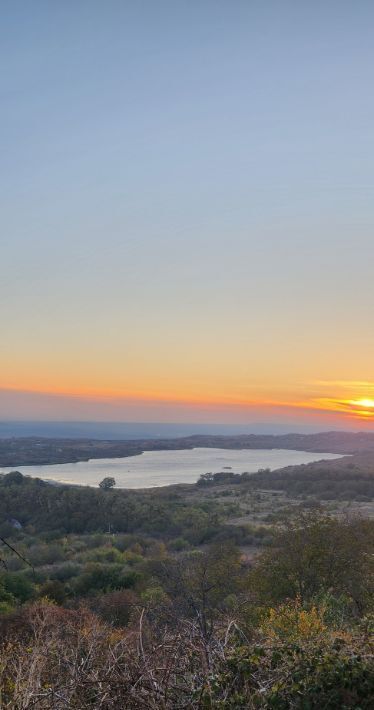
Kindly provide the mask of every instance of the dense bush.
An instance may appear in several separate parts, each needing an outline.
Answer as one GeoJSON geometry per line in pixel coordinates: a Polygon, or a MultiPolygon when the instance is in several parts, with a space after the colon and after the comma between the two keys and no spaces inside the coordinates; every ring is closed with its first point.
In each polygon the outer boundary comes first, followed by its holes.
{"type": "Polygon", "coordinates": [[[158,710],[224,708],[368,709],[374,706],[373,650],[374,548],[374,521],[356,518],[335,517],[318,508],[288,509],[286,517],[273,519],[273,525],[223,525],[222,509],[206,499],[195,505],[174,496],[129,495],[119,491],[71,491],[44,486],[17,478],[0,488],[0,503],[14,518],[16,511],[25,527],[13,531],[11,547],[3,545],[4,567],[0,574],[0,703],[2,708],[107,709],[126,708],[158,710]],[[39,523],[26,503],[28,493],[48,509],[39,523]],[[109,520],[119,519],[124,515],[119,532],[106,532],[109,520]],[[84,523],[97,505],[96,531],[90,533],[93,522],[84,523]],[[71,511],[73,532],[64,530],[63,518],[71,511]],[[262,543],[256,555],[245,553],[245,545],[262,543]],[[58,525],[49,530],[51,511],[55,511],[58,525]],[[78,518],[83,527],[83,533],[75,532],[78,518]],[[87,493],[88,511],[82,506],[87,493]],[[9,562],[18,561],[12,570],[9,562]]]}
{"type": "MultiPolygon", "coordinates": [[[[301,610],[289,608],[280,612],[292,619],[288,634],[280,636],[270,620],[267,626],[254,630],[252,640],[246,640],[237,624],[226,620],[209,640],[203,636],[198,625],[181,621],[177,628],[162,631],[150,623],[145,613],[139,610],[128,630],[114,629],[88,610],[69,611],[44,603],[24,608],[22,613],[2,623],[0,681],[2,708],[36,707],[41,710],[60,710],[67,707],[77,710],[130,708],[134,710],[171,710],[186,708],[193,710],[212,709],[266,708],[310,710],[321,708],[336,710],[351,708],[369,710],[374,704],[373,647],[367,634],[359,629],[333,631],[325,627],[317,611],[306,613],[300,622],[301,610]]],[[[102,601],[102,614],[108,609],[121,608],[121,600],[114,595],[106,596],[102,601]]],[[[133,606],[130,598],[124,605],[133,606]]]]}
{"type": "Polygon", "coordinates": [[[304,601],[308,601],[320,593],[329,591],[338,596],[345,594],[350,600],[356,614],[360,614],[374,606],[374,521],[357,518],[334,518],[318,511],[301,513],[295,517],[288,519],[273,537],[272,545],[260,555],[252,575],[252,583],[258,597],[265,603],[276,603],[288,598],[300,598],[304,601]]]}
{"type": "MultiPolygon", "coordinates": [[[[15,478],[12,473],[0,478],[0,522],[0,534],[7,536],[18,534],[8,521],[13,518],[30,534],[47,533],[57,538],[64,534],[73,533],[79,534],[111,532],[120,533],[145,533],[153,536],[172,537],[182,536],[191,543],[200,544],[212,539],[222,528],[222,524],[226,516],[232,512],[232,507],[226,510],[224,506],[214,501],[188,502],[180,496],[172,496],[159,492],[118,490],[104,490],[84,487],[41,485],[38,479],[29,478],[17,473],[15,478]]],[[[33,556],[43,555],[43,547],[38,543],[33,556]]],[[[60,551],[55,547],[55,555],[60,555],[60,551]]],[[[47,558],[43,563],[48,564],[47,558]]]]}
{"type": "Polygon", "coordinates": [[[372,500],[374,496],[374,472],[367,472],[348,467],[334,470],[322,467],[318,468],[314,465],[303,465],[288,469],[273,471],[266,470],[253,475],[247,482],[249,486],[256,488],[286,491],[291,496],[307,495],[312,496],[319,500],[372,500]]]}

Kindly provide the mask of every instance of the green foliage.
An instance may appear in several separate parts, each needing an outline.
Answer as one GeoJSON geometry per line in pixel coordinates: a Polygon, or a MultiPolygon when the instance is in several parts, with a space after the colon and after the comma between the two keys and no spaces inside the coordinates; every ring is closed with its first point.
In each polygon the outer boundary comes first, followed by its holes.
{"type": "MultiPolygon", "coordinates": [[[[69,707],[191,708],[235,708],[368,709],[374,706],[373,667],[374,522],[366,519],[335,517],[308,505],[296,514],[290,505],[284,518],[274,517],[271,525],[255,524],[228,525],[226,516],[241,513],[236,500],[218,504],[210,482],[199,485],[199,499],[173,491],[125,491],[45,486],[20,476],[0,480],[0,515],[4,521],[13,517],[22,522],[22,531],[11,530],[12,543],[25,560],[35,564],[35,571],[4,545],[3,554],[8,567],[0,572],[0,630],[5,640],[1,647],[0,692],[5,707],[51,707],[51,690],[69,707]],[[263,548],[256,558],[250,557],[254,545],[263,548]],[[69,698],[63,696],[67,688],[72,689],[69,698]]],[[[261,505],[266,494],[248,493],[250,482],[234,491],[247,490],[246,505],[261,505]]]]}
{"type": "Polygon", "coordinates": [[[31,564],[36,567],[56,564],[64,559],[64,554],[62,545],[41,543],[30,547],[28,551],[28,559],[31,564]]]}
{"type": "MultiPolygon", "coordinates": [[[[201,544],[212,539],[223,530],[225,518],[229,512],[221,505],[214,501],[189,502],[179,496],[171,496],[161,491],[154,492],[144,491],[106,490],[75,486],[56,486],[48,485],[40,486],[37,479],[25,477],[20,474],[22,479],[15,481],[0,477],[0,521],[12,518],[19,520],[27,533],[39,535],[47,533],[57,538],[64,534],[89,535],[93,533],[104,533],[110,528],[111,532],[130,534],[139,533],[166,538],[182,537],[194,544],[201,544]]],[[[55,562],[58,558],[49,561],[35,558],[35,564],[47,564],[55,562]]],[[[14,535],[16,531],[7,525],[7,535],[14,535]]],[[[35,556],[43,555],[43,549],[36,549],[35,556]]],[[[61,553],[55,547],[55,553],[58,557],[61,553]]],[[[40,548],[40,539],[36,545],[40,548]]]]}
{"type": "Polygon", "coordinates": [[[18,485],[22,485],[24,481],[24,478],[21,472],[17,471],[13,471],[9,473],[4,475],[2,479],[2,484],[5,486],[18,485]]]}
{"type": "Polygon", "coordinates": [[[21,603],[23,603],[35,597],[36,593],[35,585],[23,573],[2,573],[1,578],[1,583],[6,591],[16,600],[21,603]]]}
{"type": "Polygon", "coordinates": [[[88,552],[87,552],[85,556],[87,560],[95,562],[112,563],[116,563],[121,564],[123,561],[123,556],[119,550],[112,546],[108,546],[98,547],[88,552]]]}
{"type": "Polygon", "coordinates": [[[76,578],[72,584],[72,588],[75,594],[80,595],[85,595],[93,592],[102,591],[108,591],[134,587],[139,577],[138,573],[130,568],[120,564],[110,564],[88,563],[82,574],[76,578]]]}
{"type": "Polygon", "coordinates": [[[265,470],[251,476],[248,482],[249,486],[269,490],[282,490],[293,496],[310,495],[319,500],[374,500],[374,476],[372,471],[358,470],[349,466],[332,469],[327,467],[312,465],[302,465],[277,471],[265,470]]]}
{"type": "Polygon", "coordinates": [[[170,559],[152,566],[153,572],[159,579],[166,594],[174,600],[176,614],[188,617],[197,617],[204,638],[212,634],[215,620],[224,609],[227,598],[240,591],[243,580],[241,573],[240,552],[234,545],[214,546],[203,552],[192,552],[184,555],[178,559],[170,559]]]}
{"type": "Polygon", "coordinates": [[[69,561],[60,565],[54,566],[50,573],[50,579],[58,581],[65,582],[76,576],[80,573],[81,569],[81,565],[75,562],[69,561]]]}
{"type": "Polygon", "coordinates": [[[337,636],[330,634],[320,640],[276,643],[270,642],[265,638],[251,647],[244,645],[233,646],[230,652],[213,678],[208,690],[204,692],[206,707],[226,709],[244,707],[274,708],[278,710],[288,710],[292,708],[300,710],[316,710],[321,707],[331,710],[345,710],[349,708],[368,710],[374,706],[374,667],[372,661],[372,650],[366,640],[353,635],[337,636]]]}
{"type": "Polygon", "coordinates": [[[178,537],[170,542],[168,547],[172,550],[177,552],[184,551],[189,548],[189,543],[184,538],[178,537]]]}
{"type": "Polygon", "coordinates": [[[115,479],[112,477],[106,477],[99,483],[99,487],[103,490],[108,490],[112,488],[116,485],[115,479]]]}
{"type": "Polygon", "coordinates": [[[369,609],[373,603],[374,583],[374,522],[357,519],[335,519],[317,511],[300,514],[296,517],[287,521],[275,537],[271,546],[261,554],[252,575],[252,583],[259,599],[266,603],[280,602],[285,599],[298,597],[303,600],[311,600],[317,595],[328,591],[337,597],[345,594],[359,613],[365,609],[369,609]]]}
{"type": "Polygon", "coordinates": [[[0,579],[0,614],[5,614],[9,612],[14,606],[16,601],[14,597],[11,592],[6,589],[3,579],[0,579]]]}
{"type": "Polygon", "coordinates": [[[46,598],[58,604],[62,604],[66,598],[66,588],[63,583],[57,580],[48,580],[41,586],[40,591],[40,595],[42,598],[46,598]]]}

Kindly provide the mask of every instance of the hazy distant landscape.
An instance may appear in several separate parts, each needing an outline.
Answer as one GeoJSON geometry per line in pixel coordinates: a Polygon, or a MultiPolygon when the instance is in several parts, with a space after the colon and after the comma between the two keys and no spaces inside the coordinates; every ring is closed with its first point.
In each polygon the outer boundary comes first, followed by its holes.
{"type": "MultiPolygon", "coordinates": [[[[279,423],[262,423],[247,425],[232,424],[196,423],[185,423],[129,422],[81,421],[29,421],[0,421],[0,438],[21,437],[73,438],[78,439],[117,440],[146,439],[180,437],[196,435],[234,435],[251,433],[264,434],[286,434],[291,430],[289,425],[279,423]]],[[[295,422],[291,428],[295,432],[306,433],[316,431],[314,426],[295,422]]]]}

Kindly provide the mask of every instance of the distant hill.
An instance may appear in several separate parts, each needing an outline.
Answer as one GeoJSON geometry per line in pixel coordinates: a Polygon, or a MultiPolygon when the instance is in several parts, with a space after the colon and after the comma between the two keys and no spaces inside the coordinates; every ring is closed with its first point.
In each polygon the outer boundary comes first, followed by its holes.
{"type": "Polygon", "coordinates": [[[127,422],[73,421],[34,421],[0,421],[0,438],[19,437],[43,437],[71,439],[96,439],[101,440],[114,439],[118,440],[139,439],[153,439],[163,437],[184,437],[196,434],[217,435],[258,434],[285,434],[290,430],[301,433],[313,433],[316,427],[294,424],[286,426],[278,423],[256,423],[243,425],[188,423],[127,422]]]}
{"type": "Polygon", "coordinates": [[[303,434],[293,433],[281,435],[258,434],[220,435],[208,435],[196,434],[188,437],[131,439],[125,440],[101,440],[90,438],[83,439],[43,437],[16,437],[0,440],[0,465],[5,467],[14,466],[76,462],[91,459],[124,457],[140,454],[144,451],[161,450],[191,449],[198,447],[209,447],[231,449],[289,449],[321,453],[354,454],[369,453],[374,457],[374,433],[358,432],[323,432],[316,434],[303,434]]]}

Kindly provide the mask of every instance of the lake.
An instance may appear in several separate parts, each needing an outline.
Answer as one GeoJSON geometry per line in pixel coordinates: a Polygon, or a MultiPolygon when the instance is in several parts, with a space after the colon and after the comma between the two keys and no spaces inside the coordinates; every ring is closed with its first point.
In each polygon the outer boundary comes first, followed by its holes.
{"type": "Polygon", "coordinates": [[[95,486],[106,476],[115,477],[117,488],[145,488],[163,486],[180,483],[195,483],[202,473],[231,470],[235,473],[255,473],[260,468],[275,469],[290,465],[306,464],[318,460],[339,458],[338,454],[324,453],[315,453],[291,450],[273,449],[268,450],[250,449],[235,450],[210,448],[196,448],[191,450],[149,451],[136,456],[105,459],[94,459],[76,463],[0,468],[0,473],[7,473],[13,470],[19,470],[22,474],[62,483],[95,486]]]}

